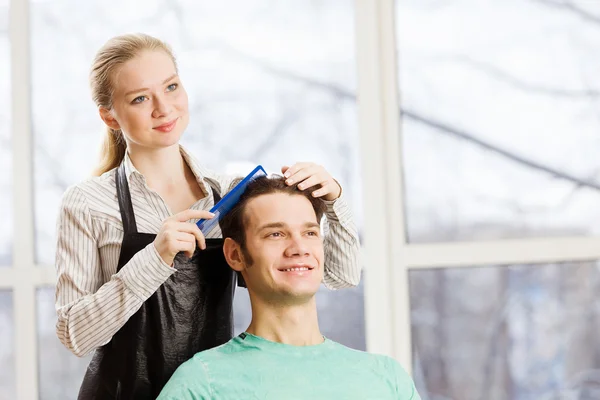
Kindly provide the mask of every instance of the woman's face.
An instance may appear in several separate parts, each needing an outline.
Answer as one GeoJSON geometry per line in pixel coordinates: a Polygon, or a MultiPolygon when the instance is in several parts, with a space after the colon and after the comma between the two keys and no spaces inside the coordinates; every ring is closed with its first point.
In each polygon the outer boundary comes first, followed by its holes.
{"type": "Polygon", "coordinates": [[[189,124],[188,98],[172,60],[165,51],[145,51],[121,66],[112,78],[114,87],[113,98],[113,110],[100,110],[103,119],[112,129],[121,129],[125,137],[129,149],[137,148],[154,149],[169,147],[178,143],[181,136],[189,124]]]}

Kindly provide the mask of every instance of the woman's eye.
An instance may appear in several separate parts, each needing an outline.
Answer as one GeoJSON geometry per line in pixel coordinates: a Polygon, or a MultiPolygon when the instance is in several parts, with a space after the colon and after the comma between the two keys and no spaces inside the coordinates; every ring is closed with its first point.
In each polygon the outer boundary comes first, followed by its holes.
{"type": "Polygon", "coordinates": [[[132,104],[138,104],[144,101],[146,97],[144,96],[140,96],[136,98],[132,101],[132,104]]]}
{"type": "Polygon", "coordinates": [[[175,91],[173,90],[177,89],[178,85],[177,83],[172,83],[174,84],[170,84],[167,88],[168,91],[175,91]]]}

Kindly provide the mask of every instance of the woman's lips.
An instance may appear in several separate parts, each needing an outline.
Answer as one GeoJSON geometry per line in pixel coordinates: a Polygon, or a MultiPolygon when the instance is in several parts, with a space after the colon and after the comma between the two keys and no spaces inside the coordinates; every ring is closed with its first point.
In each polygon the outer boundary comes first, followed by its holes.
{"type": "Polygon", "coordinates": [[[162,132],[170,132],[175,126],[178,120],[178,118],[177,118],[172,121],[161,125],[156,127],[154,127],[154,129],[162,132]]]}

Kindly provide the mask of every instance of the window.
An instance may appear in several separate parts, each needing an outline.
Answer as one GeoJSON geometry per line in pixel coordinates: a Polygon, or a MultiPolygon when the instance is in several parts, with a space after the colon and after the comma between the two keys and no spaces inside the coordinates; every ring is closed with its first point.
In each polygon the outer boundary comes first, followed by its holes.
{"type": "MultiPolygon", "coordinates": [[[[599,304],[600,263],[589,261],[568,261],[573,257],[590,260],[597,239],[584,236],[598,236],[600,189],[596,151],[600,143],[599,122],[595,114],[598,96],[597,59],[591,56],[597,48],[599,6],[580,1],[456,1],[444,2],[397,0],[395,24],[401,126],[403,189],[407,242],[398,245],[408,256],[396,262],[401,273],[407,272],[410,302],[394,299],[399,321],[410,321],[412,355],[401,354],[404,360],[411,359],[413,376],[423,399],[487,400],[600,397],[600,360],[597,337],[599,304]],[[544,246],[552,252],[553,264],[544,260],[544,246]],[[491,261],[474,265],[484,254],[491,261]],[[569,243],[584,244],[573,253],[569,243]]],[[[404,352],[409,341],[402,337],[394,341],[404,352]]],[[[406,326],[397,329],[408,335],[406,326]]]]}
{"type": "Polygon", "coordinates": [[[411,242],[460,241],[547,236],[599,235],[600,227],[596,222],[600,217],[600,181],[597,151],[600,146],[600,120],[595,116],[599,97],[598,58],[591,55],[597,54],[600,5],[579,1],[491,1],[483,3],[475,1],[426,2],[415,0],[397,1],[397,43],[399,54],[399,76],[402,111],[403,154],[408,237],[411,242]]]}
{"type": "Polygon", "coordinates": [[[537,265],[490,266],[415,270],[410,272],[411,317],[413,337],[413,371],[419,392],[423,398],[440,398],[461,400],[478,399],[500,400],[505,399],[598,398],[600,393],[600,338],[597,333],[600,326],[600,263],[595,262],[537,265]]]}

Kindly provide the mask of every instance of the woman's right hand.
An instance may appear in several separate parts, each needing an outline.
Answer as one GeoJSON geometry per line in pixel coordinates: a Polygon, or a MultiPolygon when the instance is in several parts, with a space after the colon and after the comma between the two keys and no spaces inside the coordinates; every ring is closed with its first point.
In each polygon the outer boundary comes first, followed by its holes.
{"type": "Polygon", "coordinates": [[[172,266],[176,254],[180,252],[184,252],[188,258],[192,257],[196,248],[196,242],[202,250],[206,248],[205,240],[204,236],[196,224],[187,221],[193,219],[212,219],[215,215],[207,211],[187,209],[164,220],[160,230],[153,243],[160,256],[165,263],[172,266]]]}

